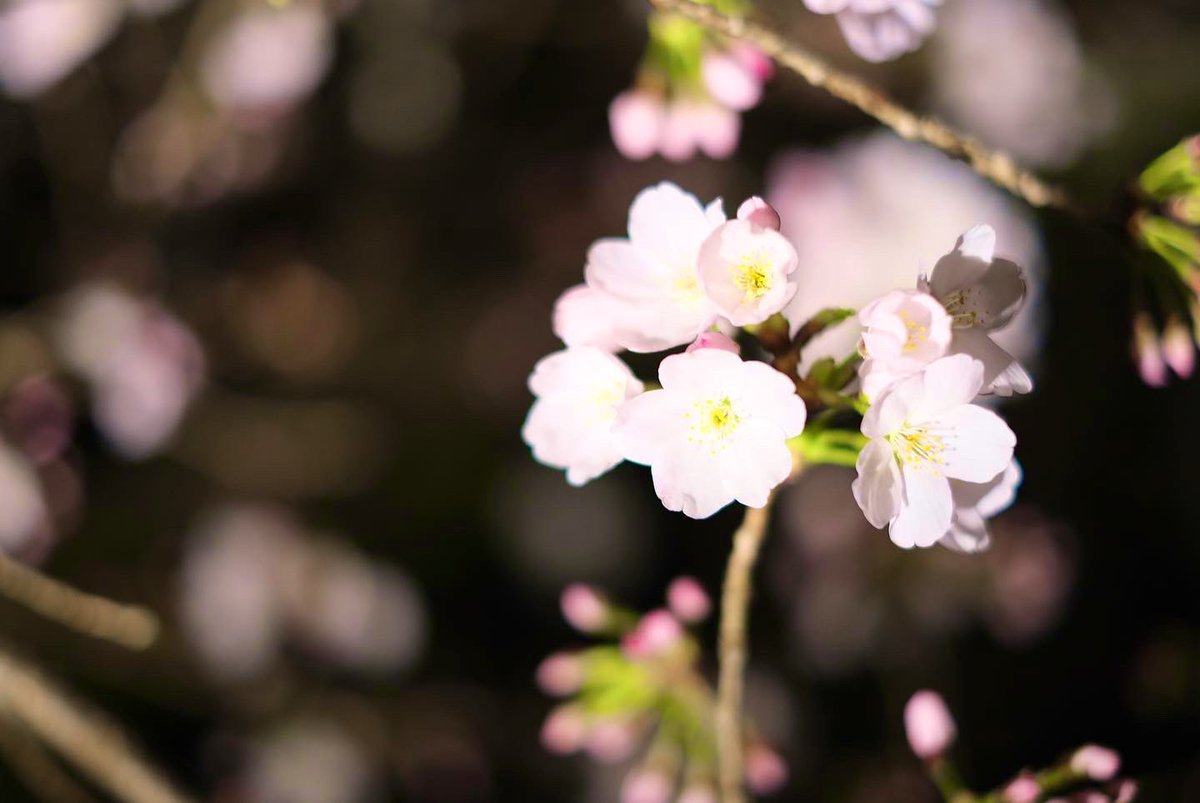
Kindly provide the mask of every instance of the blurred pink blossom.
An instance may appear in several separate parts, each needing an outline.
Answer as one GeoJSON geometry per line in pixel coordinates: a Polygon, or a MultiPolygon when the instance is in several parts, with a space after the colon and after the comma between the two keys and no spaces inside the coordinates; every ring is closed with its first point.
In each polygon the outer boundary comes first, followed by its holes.
{"type": "Polygon", "coordinates": [[[124,6],[120,0],[11,0],[0,6],[0,87],[10,96],[23,99],[36,96],[53,86],[104,45],[116,29],[122,17],[124,6]]]}
{"type": "Polygon", "coordinates": [[[611,136],[618,151],[625,157],[632,160],[643,160],[653,155],[659,148],[666,117],[666,105],[661,95],[646,90],[632,89],[620,94],[611,102],[608,113],[611,136]]]}
{"type": "Polygon", "coordinates": [[[683,635],[683,630],[679,622],[669,611],[660,609],[650,612],[643,616],[634,629],[622,639],[621,645],[626,654],[635,658],[646,658],[665,652],[678,644],[683,635]]]}
{"type": "Polygon", "coordinates": [[[682,621],[692,623],[701,621],[709,615],[712,606],[711,599],[706,591],[693,577],[680,577],[672,581],[668,588],[667,593],[668,605],[672,613],[682,621]]]}
{"type": "Polygon", "coordinates": [[[942,697],[933,691],[923,690],[913,695],[905,706],[904,721],[907,738],[911,748],[918,757],[928,760],[941,756],[953,744],[957,733],[954,721],[942,697]]]}
{"type": "Polygon", "coordinates": [[[576,752],[584,746],[588,732],[587,720],[581,711],[571,706],[560,706],[552,711],[543,723],[540,733],[540,739],[543,746],[552,753],[564,755],[576,752]]]}
{"type": "Polygon", "coordinates": [[[608,605],[595,589],[585,584],[572,584],[563,591],[560,601],[561,610],[566,621],[578,630],[585,633],[593,633],[603,628],[609,619],[608,605]]]}
{"type": "Polygon", "coordinates": [[[1120,768],[1120,757],[1116,752],[1110,749],[1092,744],[1080,748],[1071,756],[1070,765],[1072,770],[1094,781],[1108,781],[1114,779],[1120,768]]]}
{"type": "Polygon", "coordinates": [[[550,655],[539,664],[536,671],[536,680],[539,687],[547,694],[560,697],[572,694],[579,690],[584,677],[584,668],[581,660],[577,655],[561,652],[550,655]]]}
{"type": "Polygon", "coordinates": [[[673,790],[673,785],[668,777],[662,773],[651,769],[638,769],[629,774],[622,785],[621,792],[621,803],[666,803],[670,800],[673,790]]]}
{"type": "Polygon", "coordinates": [[[788,776],[787,766],[779,754],[762,742],[754,742],[747,747],[745,755],[745,772],[747,784],[755,794],[768,795],[778,791],[786,784],[788,776]]]}

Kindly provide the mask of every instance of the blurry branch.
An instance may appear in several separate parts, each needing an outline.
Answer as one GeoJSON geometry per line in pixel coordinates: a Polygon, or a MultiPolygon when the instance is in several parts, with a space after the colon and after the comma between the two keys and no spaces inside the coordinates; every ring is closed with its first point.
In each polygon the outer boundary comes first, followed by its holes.
{"type": "Polygon", "coordinates": [[[719,629],[719,675],[715,716],[718,759],[718,778],[722,803],[740,803],[745,799],[742,790],[744,774],[742,709],[744,674],[747,656],[747,614],[752,588],[751,576],[770,520],[770,513],[775,497],[773,493],[765,507],[746,509],[743,521],[733,537],[733,547],[727,566],[722,592],[719,629]]]}
{"type": "Polygon", "coordinates": [[[188,799],[176,792],[161,774],[138,757],[120,730],[93,714],[85,713],[35,669],[6,651],[0,651],[0,709],[9,714],[53,748],[115,797],[130,803],[187,803],[188,799]]]}
{"type": "Polygon", "coordinates": [[[140,606],[119,603],[75,589],[68,585],[50,578],[0,553],[0,594],[45,617],[86,635],[106,640],[131,649],[140,650],[149,647],[157,638],[160,628],[159,620],[153,612],[140,606]]]}
{"type": "Polygon", "coordinates": [[[657,10],[681,15],[711,31],[750,43],[810,84],[855,107],[887,126],[904,138],[933,146],[949,156],[966,162],[975,172],[1035,207],[1049,207],[1070,211],[1075,208],[1064,189],[1046,183],[1034,174],[1019,167],[1008,154],[988,148],[976,139],[957,132],[934,118],[921,116],[899,105],[878,89],[852,75],[833,68],[820,58],[781,37],[770,29],[748,22],[742,18],[725,15],[708,6],[689,0],[648,0],[657,10]]]}
{"type": "Polygon", "coordinates": [[[0,723],[0,759],[28,790],[48,803],[95,803],[95,798],[71,777],[37,740],[35,736],[5,715],[0,723]]]}

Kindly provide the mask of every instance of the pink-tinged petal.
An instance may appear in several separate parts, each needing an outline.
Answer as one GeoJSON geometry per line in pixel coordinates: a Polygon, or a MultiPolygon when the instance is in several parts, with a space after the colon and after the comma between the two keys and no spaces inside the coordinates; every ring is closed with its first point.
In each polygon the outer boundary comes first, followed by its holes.
{"type": "Polygon", "coordinates": [[[703,58],[702,75],[710,95],[718,102],[732,109],[739,111],[748,110],[759,103],[762,93],[762,83],[757,75],[733,53],[726,51],[712,51],[703,58]]]}
{"type": "Polygon", "coordinates": [[[792,465],[792,456],[779,429],[766,421],[750,420],[739,426],[731,444],[719,454],[720,473],[724,486],[733,496],[735,500],[749,507],[759,508],[765,506],[771,491],[790,476],[792,465]]]}
{"type": "Polygon", "coordinates": [[[902,501],[902,485],[900,470],[890,445],[882,439],[876,439],[869,442],[860,452],[857,462],[857,477],[852,484],[853,496],[867,519],[875,528],[883,528],[898,515],[902,501]]]}
{"type": "Polygon", "coordinates": [[[920,381],[920,393],[914,396],[914,402],[910,410],[908,420],[912,423],[916,423],[934,420],[944,413],[969,403],[975,399],[982,388],[984,367],[981,362],[967,355],[953,355],[934,361],[918,376],[920,381]]]}
{"type": "Polygon", "coordinates": [[[771,229],[777,231],[781,230],[781,219],[778,212],[768,203],[760,197],[752,196],[742,203],[738,208],[736,217],[741,220],[745,220],[766,229],[771,229]]]}
{"type": "Polygon", "coordinates": [[[668,268],[650,253],[633,245],[628,239],[606,238],[595,242],[588,251],[585,275],[588,286],[619,299],[637,302],[659,300],[662,295],[662,283],[668,279],[668,268]]]}
{"type": "Polygon", "coordinates": [[[688,103],[675,102],[668,104],[665,116],[659,144],[659,151],[663,157],[673,162],[684,162],[694,157],[698,148],[699,131],[694,106],[688,103]]]}
{"type": "Polygon", "coordinates": [[[889,370],[899,373],[911,372],[944,355],[952,339],[952,322],[942,305],[930,295],[916,291],[892,291],[859,311],[859,321],[864,330],[862,337],[867,356],[872,359],[887,362],[889,370]]]}
{"type": "Polygon", "coordinates": [[[705,217],[710,231],[714,229],[726,221],[726,215],[724,211],[723,202],[722,198],[718,197],[709,203],[705,208],[705,217]]]}
{"type": "Polygon", "coordinates": [[[774,73],[774,63],[768,56],[755,46],[742,42],[736,42],[731,47],[731,51],[748,70],[758,78],[760,82],[764,82],[772,77],[774,73]]]}
{"type": "Polygon", "coordinates": [[[684,442],[687,423],[685,415],[690,408],[689,399],[681,394],[668,390],[652,390],[628,401],[619,408],[612,432],[614,449],[627,460],[644,465],[650,465],[660,458],[673,442],[684,442]]]}
{"type": "Polygon", "coordinates": [[[615,146],[622,155],[631,160],[643,160],[653,155],[661,139],[665,118],[665,106],[661,96],[646,91],[630,90],[619,94],[609,106],[608,116],[611,135],[615,146]]]}
{"type": "Polygon", "coordinates": [[[837,19],[848,44],[855,53],[867,61],[880,62],[896,58],[918,47],[923,40],[928,17],[909,8],[907,16],[902,16],[894,11],[870,14],[848,10],[838,13],[837,19]],[[917,25],[910,24],[915,20],[917,25]]]}
{"type": "Polygon", "coordinates": [[[628,226],[629,240],[637,249],[650,256],[670,274],[680,266],[693,266],[701,244],[711,230],[705,209],[695,196],[668,182],[663,182],[639,193],[630,208],[628,226]]]}
{"type": "Polygon", "coordinates": [[[727,389],[737,387],[742,379],[743,362],[738,356],[723,350],[703,349],[691,353],[675,354],[664,358],[659,367],[659,380],[664,389],[685,392],[699,396],[711,393],[725,393],[727,389]]]}
{"type": "Polygon", "coordinates": [[[950,347],[950,355],[967,355],[982,364],[981,393],[1005,396],[1027,393],[1032,390],[1032,379],[1014,357],[991,339],[985,331],[974,329],[960,329],[955,331],[954,339],[950,347]]]}
{"type": "Polygon", "coordinates": [[[927,760],[941,756],[955,741],[957,733],[956,725],[943,699],[937,693],[928,690],[918,692],[912,696],[906,705],[904,713],[905,732],[911,748],[919,758],[927,760]]]}
{"type": "Polygon", "coordinates": [[[698,146],[709,158],[720,160],[729,158],[735,151],[740,138],[741,118],[737,112],[720,105],[710,103],[702,106],[694,112],[694,123],[697,127],[695,134],[698,146]]]}
{"type": "Polygon", "coordinates": [[[905,467],[902,471],[904,498],[899,513],[890,525],[889,533],[892,541],[901,548],[928,547],[936,543],[948,532],[953,516],[953,506],[948,478],[926,466],[917,468],[905,467]]]}
{"type": "Polygon", "coordinates": [[[657,495],[668,510],[680,511],[691,518],[698,519],[707,518],[735,500],[734,496],[724,483],[716,462],[704,458],[708,453],[702,450],[682,446],[666,450],[664,455],[656,459],[652,466],[652,477],[657,495]]]}
{"type": "Polygon", "coordinates": [[[787,439],[801,434],[805,425],[807,412],[804,402],[796,395],[794,382],[785,375],[765,363],[753,361],[743,363],[740,379],[742,391],[738,399],[739,408],[748,415],[768,421],[778,428],[787,439]]]}
{"type": "Polygon", "coordinates": [[[712,331],[702,332],[687,348],[686,352],[690,353],[702,349],[716,349],[726,351],[735,355],[740,355],[740,346],[728,336],[720,332],[712,331]]]}
{"type": "Polygon", "coordinates": [[[668,605],[671,611],[682,621],[692,623],[703,621],[710,614],[712,607],[712,600],[701,584],[692,577],[678,577],[668,586],[667,595],[668,605]]]}
{"type": "Polygon", "coordinates": [[[944,413],[938,422],[940,431],[945,432],[944,472],[948,477],[974,483],[990,482],[1007,469],[1012,459],[1016,438],[1006,423],[995,413],[980,406],[968,404],[944,413]]]}
{"type": "Polygon", "coordinates": [[[720,313],[736,326],[760,323],[783,308],[795,293],[796,285],[787,279],[796,270],[798,259],[794,247],[778,232],[742,219],[725,222],[708,236],[701,247],[698,258],[698,274],[701,285],[720,313]]]}

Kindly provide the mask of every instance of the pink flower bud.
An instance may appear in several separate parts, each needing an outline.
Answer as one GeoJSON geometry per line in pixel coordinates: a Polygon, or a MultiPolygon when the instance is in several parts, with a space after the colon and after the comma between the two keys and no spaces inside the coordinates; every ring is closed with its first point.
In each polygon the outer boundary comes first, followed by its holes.
{"type": "Polygon", "coordinates": [[[739,42],[732,45],[731,51],[743,64],[749,70],[761,81],[769,80],[774,74],[774,63],[769,57],[756,47],[745,43],[739,42]]]}
{"type": "Polygon", "coordinates": [[[732,52],[715,50],[708,53],[703,59],[702,74],[705,85],[712,97],[721,104],[737,111],[745,111],[757,105],[762,95],[762,81],[749,65],[732,52]]]}
{"type": "Polygon", "coordinates": [[[781,756],[762,742],[756,742],[748,745],[745,756],[745,775],[748,786],[756,795],[769,795],[781,789],[788,780],[788,769],[781,756]]]}
{"type": "Polygon", "coordinates": [[[1194,368],[1196,347],[1189,330],[1179,318],[1172,318],[1168,323],[1164,332],[1162,344],[1162,351],[1165,361],[1180,378],[1189,378],[1194,368]]]}
{"type": "Polygon", "coordinates": [[[719,803],[715,790],[708,786],[704,785],[693,785],[686,788],[678,798],[676,803],[719,803]]]}
{"type": "Polygon", "coordinates": [[[642,658],[658,655],[676,645],[683,636],[683,630],[680,624],[669,611],[660,609],[651,612],[642,617],[635,628],[622,639],[622,648],[631,658],[642,658]]]}
{"type": "Polygon", "coordinates": [[[572,584],[565,589],[560,600],[560,606],[565,620],[576,629],[585,633],[593,633],[602,629],[608,621],[608,607],[605,601],[593,587],[583,584],[572,584]]]}
{"type": "MultiPolygon", "coordinates": [[[[670,610],[682,621],[692,623],[701,621],[707,617],[711,610],[711,601],[709,595],[697,581],[690,577],[679,577],[669,585],[667,592],[667,599],[670,610]]],[[[732,341],[722,335],[718,336],[732,344],[732,341]]],[[[695,342],[689,350],[695,347],[695,342]]]]}
{"type": "Polygon", "coordinates": [[[781,230],[781,219],[777,211],[761,197],[753,196],[741,204],[737,211],[737,218],[748,221],[761,227],[777,231],[781,230]]]}
{"type": "Polygon", "coordinates": [[[578,709],[568,706],[560,706],[552,711],[544,722],[540,734],[541,743],[548,751],[562,755],[570,754],[583,748],[588,732],[587,720],[578,709]]]}
{"type": "Polygon", "coordinates": [[[695,154],[698,144],[698,129],[701,124],[698,113],[698,104],[688,101],[676,101],[669,104],[666,109],[659,142],[659,151],[667,159],[674,162],[682,162],[691,159],[695,154]]]}
{"type": "Polygon", "coordinates": [[[1077,750],[1070,759],[1070,766],[1073,771],[1094,781],[1109,781],[1115,777],[1120,767],[1120,757],[1115,751],[1096,745],[1085,745],[1077,750]]]}
{"type": "MultiPolygon", "coordinates": [[[[719,349],[740,355],[740,346],[729,337],[719,332],[707,331],[700,334],[693,343],[688,346],[686,352],[692,352],[700,349],[711,348],[719,349]]],[[[701,588],[700,593],[704,593],[701,588]]]]}
{"type": "Polygon", "coordinates": [[[584,665],[579,656],[566,653],[556,653],[543,660],[536,670],[536,682],[544,693],[554,696],[567,696],[579,690],[584,679],[584,665]]]}
{"type": "Polygon", "coordinates": [[[1166,367],[1152,321],[1145,314],[1140,314],[1134,318],[1134,339],[1133,343],[1134,357],[1142,380],[1147,386],[1159,388],[1165,386],[1167,381],[1166,367]]]}
{"type": "Polygon", "coordinates": [[[664,774],[648,769],[639,769],[627,775],[622,785],[621,794],[621,803],[667,803],[671,796],[672,788],[670,780],[664,774]]]}
{"type": "Polygon", "coordinates": [[[619,763],[629,758],[637,745],[637,729],[630,721],[619,719],[608,719],[594,724],[587,738],[586,748],[589,755],[599,763],[619,763]]]}
{"type": "Polygon", "coordinates": [[[666,111],[661,97],[648,91],[634,89],[621,93],[611,103],[608,111],[610,131],[614,144],[621,154],[630,160],[643,160],[652,155],[658,147],[662,134],[666,111]]]}
{"type": "Polygon", "coordinates": [[[1024,773],[1004,787],[1002,795],[1006,803],[1036,803],[1041,794],[1041,787],[1031,775],[1024,773]]]}
{"type": "Polygon", "coordinates": [[[925,690],[915,693],[905,706],[904,717],[906,733],[912,750],[919,757],[926,760],[938,757],[946,751],[956,738],[956,726],[941,696],[932,691],[925,690]]]}
{"type": "Polygon", "coordinates": [[[1138,787],[1137,783],[1131,780],[1125,780],[1120,783],[1117,788],[1114,803],[1131,803],[1135,798],[1138,791],[1138,787]]]}

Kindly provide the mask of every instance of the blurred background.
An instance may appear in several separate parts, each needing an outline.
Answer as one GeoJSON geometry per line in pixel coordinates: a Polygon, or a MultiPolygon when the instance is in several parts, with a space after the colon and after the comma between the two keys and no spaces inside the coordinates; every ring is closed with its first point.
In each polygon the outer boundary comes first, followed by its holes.
{"type": "MultiPolygon", "coordinates": [[[[1034,368],[1036,393],[1006,406],[1027,476],[1017,506],[998,519],[991,553],[900,552],[861,519],[842,469],[814,470],[785,495],[768,545],[752,615],[751,710],[791,768],[782,801],[927,801],[937,796],[903,741],[900,710],[915,688],[939,688],[959,718],[961,770],[980,789],[1088,740],[1118,748],[1147,800],[1200,800],[1200,384],[1146,388],[1129,358],[1134,286],[1119,236],[1055,213],[1035,214],[937,153],[901,141],[788,73],[776,75],[744,123],[732,158],[628,162],[611,144],[606,109],[633,80],[646,40],[645,7],[635,0],[5,0],[0,11],[0,550],[86,590],[151,607],[165,618],[163,640],[142,654],[83,637],[0,599],[0,640],[121,723],[153,763],[202,800],[307,802],[611,801],[622,770],[546,753],[537,734],[550,705],[532,679],[543,655],[582,641],[560,618],[557,595],[571,581],[591,581],[641,610],[659,605],[668,580],[685,573],[716,589],[739,512],[696,523],[661,509],[644,469],[627,465],[579,490],[532,459],[520,438],[533,362],[559,347],[549,324],[555,296],[580,280],[588,244],[621,233],[636,191],[664,178],[729,206],[756,192],[771,198],[802,257],[802,290],[815,306],[855,304],[911,280],[973,223],[990,222],[1000,231],[999,252],[1028,264],[1041,284],[1012,342],[1034,368]]],[[[1101,207],[1152,158],[1200,127],[1200,12],[1191,0],[946,0],[937,31],[919,52],[883,66],[856,60],[830,18],[810,14],[798,0],[763,0],[761,12],[790,37],[1046,172],[1101,207]]],[[[47,799],[12,723],[0,722],[0,800],[47,799]]],[[[73,800],[106,799],[67,767],[73,800]]],[[[713,627],[701,631],[712,670],[713,627]]]]}

